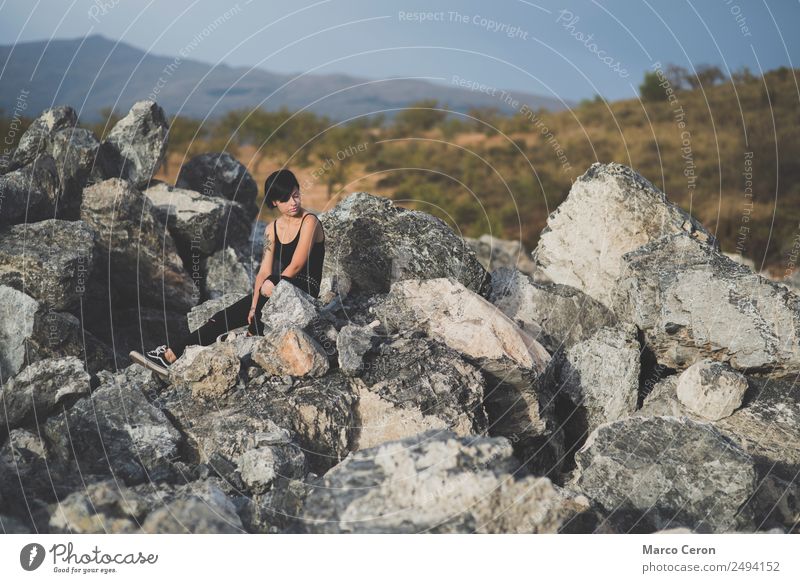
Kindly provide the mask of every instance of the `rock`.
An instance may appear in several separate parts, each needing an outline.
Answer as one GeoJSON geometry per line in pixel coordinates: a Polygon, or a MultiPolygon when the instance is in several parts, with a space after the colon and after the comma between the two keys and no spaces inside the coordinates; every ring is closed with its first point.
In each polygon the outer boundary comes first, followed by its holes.
{"type": "Polygon", "coordinates": [[[17,168],[25,166],[31,163],[41,154],[50,148],[53,136],[59,131],[77,126],[78,116],[72,107],[66,106],[58,106],[43,111],[38,118],[33,121],[21,138],[13,157],[13,165],[17,168]]]}
{"type": "Polygon", "coordinates": [[[234,294],[238,297],[254,293],[254,279],[252,282],[248,271],[232,247],[227,247],[209,256],[202,266],[205,273],[205,297],[209,299],[217,299],[229,294],[234,294]]]}
{"type": "Polygon", "coordinates": [[[360,326],[352,324],[348,324],[340,329],[337,339],[337,347],[339,367],[343,373],[356,376],[364,370],[364,355],[371,348],[375,334],[373,329],[368,326],[360,326]]]}
{"type": "Polygon", "coordinates": [[[15,225],[0,233],[0,285],[6,285],[22,291],[38,300],[48,307],[58,311],[69,310],[78,306],[92,272],[95,234],[85,222],[50,219],[30,224],[15,225]]]}
{"type": "Polygon", "coordinates": [[[358,434],[359,426],[355,414],[358,398],[350,379],[336,370],[322,378],[305,380],[282,393],[265,394],[261,391],[255,391],[263,398],[252,400],[258,416],[269,418],[279,425],[295,432],[297,442],[302,448],[308,460],[310,470],[318,474],[322,474],[338,463],[352,450],[358,434]]]}
{"type": "Polygon", "coordinates": [[[79,320],[70,314],[50,311],[42,304],[24,293],[9,287],[0,285],[0,350],[0,377],[6,379],[15,375],[27,365],[46,358],[57,357],[75,356],[86,362],[90,373],[95,373],[100,370],[112,368],[112,354],[110,349],[93,335],[83,329],[79,320]]]}
{"type": "Polygon", "coordinates": [[[104,156],[105,150],[95,135],[89,130],[78,128],[68,128],[55,133],[52,138],[52,143],[49,150],[56,162],[60,187],[58,205],[58,217],[74,219],[79,216],[83,189],[88,185],[104,180],[111,171],[107,166],[107,162],[104,156]]]}
{"type": "Polygon", "coordinates": [[[177,310],[187,311],[196,304],[199,294],[182,263],[172,239],[146,202],[146,197],[127,182],[119,179],[111,179],[84,189],[80,217],[97,232],[98,264],[110,266],[110,284],[131,299],[155,307],[168,306],[177,310]]]}
{"type": "Polygon", "coordinates": [[[294,326],[305,328],[319,317],[319,306],[315,299],[287,281],[280,281],[262,310],[261,320],[267,329],[276,329],[294,326]]]}
{"type": "Polygon", "coordinates": [[[677,398],[676,391],[679,375],[671,375],[656,383],[644,400],[642,407],[634,414],[637,416],[649,417],[660,416],[670,416],[679,417],[692,415],[680,402],[677,398]]]}
{"type": "Polygon", "coordinates": [[[422,338],[397,336],[388,339],[364,357],[363,370],[360,381],[355,381],[359,398],[356,414],[361,426],[354,449],[369,448],[384,442],[396,440],[418,434],[430,429],[450,430],[460,436],[483,434],[487,429],[487,420],[483,405],[484,382],[479,370],[461,359],[458,353],[437,342],[422,338]]]}
{"type": "Polygon", "coordinates": [[[552,354],[560,348],[568,348],[591,337],[596,331],[605,326],[613,326],[617,321],[612,312],[602,304],[577,289],[565,285],[536,283],[532,278],[515,269],[501,268],[492,273],[492,290],[489,300],[507,316],[537,340],[552,354]]]}
{"type": "Polygon", "coordinates": [[[213,399],[222,398],[233,389],[238,378],[240,366],[240,361],[235,348],[229,343],[216,343],[208,347],[194,346],[187,348],[177,361],[170,367],[170,382],[181,384],[191,390],[192,396],[199,399],[213,399]]]}
{"type": "Polygon", "coordinates": [[[253,348],[252,359],[270,375],[290,375],[294,377],[312,376],[316,377],[324,375],[330,369],[327,355],[321,346],[309,335],[298,327],[285,327],[267,330],[264,335],[253,348]]]}
{"type": "Polygon", "coordinates": [[[707,528],[714,532],[728,532],[740,529],[752,529],[752,516],[741,509],[755,492],[756,476],[752,459],[711,425],[672,417],[633,417],[600,426],[594,431],[576,456],[577,468],[574,483],[575,488],[600,504],[612,515],[610,519],[628,531],[650,531],[681,526],[698,529],[707,528]]]}
{"type": "Polygon", "coordinates": [[[753,271],[755,271],[755,265],[754,261],[737,253],[722,253],[727,257],[736,262],[747,267],[753,271]]]}
{"type": "Polygon", "coordinates": [[[0,225],[7,224],[29,223],[54,217],[55,213],[55,202],[58,196],[59,182],[57,170],[55,162],[51,156],[44,154],[25,166],[0,176],[0,199],[2,203],[0,215],[0,225]]]}
{"type": "Polygon", "coordinates": [[[243,526],[233,503],[215,480],[207,480],[203,482],[187,484],[178,491],[170,501],[148,514],[142,525],[142,531],[151,534],[182,534],[186,533],[201,534],[223,534],[244,532],[243,526]]]}
{"type": "Polygon", "coordinates": [[[470,290],[483,295],[488,293],[489,277],[470,247],[441,220],[422,212],[409,210],[394,206],[390,200],[365,193],[357,193],[351,195],[331,210],[320,215],[326,234],[326,258],[323,269],[322,295],[329,288],[343,295],[362,293],[371,294],[388,292],[392,282],[410,279],[427,279],[453,277],[470,290]]]}
{"type": "Polygon", "coordinates": [[[131,534],[140,532],[140,524],[152,507],[152,501],[140,495],[134,490],[121,485],[112,480],[107,480],[88,485],[85,489],[73,493],[53,507],[49,523],[50,532],[54,534],[105,534],[120,533],[131,534]]]}
{"type": "Polygon", "coordinates": [[[558,394],[567,397],[574,408],[565,424],[569,427],[572,439],[567,439],[579,445],[589,433],[602,424],[626,418],[633,414],[637,407],[640,370],[640,350],[635,327],[629,324],[621,324],[616,327],[601,328],[587,340],[578,343],[565,351],[557,363],[558,394]]]}
{"type": "Polygon", "coordinates": [[[190,332],[195,332],[211,318],[215,314],[231,306],[242,299],[247,294],[235,293],[232,292],[218,298],[209,300],[192,308],[187,315],[188,328],[190,332]]]}
{"type": "Polygon", "coordinates": [[[432,431],[418,436],[389,443],[353,454],[325,475],[320,485],[314,488],[306,500],[303,520],[307,530],[314,533],[415,533],[424,532],[447,533],[556,533],[589,509],[587,500],[568,497],[546,478],[528,477],[516,479],[512,475],[519,463],[513,459],[511,444],[504,438],[458,437],[449,432],[432,431]]]}
{"type": "Polygon", "coordinates": [[[741,404],[748,385],[746,378],[723,363],[707,360],[703,360],[692,365],[681,374],[677,381],[676,394],[681,403],[691,411],[704,419],[715,421],[730,416],[741,404]]]}
{"type": "Polygon", "coordinates": [[[620,259],[622,255],[665,235],[683,233],[716,246],[713,236],[697,221],[687,213],[667,200],[665,195],[648,181],[629,168],[618,163],[604,164],[594,163],[587,172],[575,181],[566,200],[550,215],[533,256],[545,275],[555,283],[573,286],[610,308],[612,304],[611,292],[620,275],[620,259]]]}
{"type": "Polygon", "coordinates": [[[152,382],[150,372],[143,368],[133,365],[114,376],[109,373],[101,374],[101,385],[91,396],[80,399],[73,407],[50,419],[44,424],[43,431],[48,447],[48,457],[62,464],[75,466],[75,472],[116,476],[128,485],[171,478],[173,471],[171,462],[177,458],[182,437],[162,412],[147,401],[143,393],[152,382]]]}
{"type": "Polygon", "coordinates": [[[42,360],[27,367],[15,377],[6,382],[0,390],[0,406],[4,413],[0,418],[0,428],[7,430],[16,428],[22,423],[29,420],[44,418],[63,400],[71,396],[90,393],[90,376],[83,368],[83,364],[76,356],[42,360]]]}
{"type": "Polygon", "coordinates": [[[526,275],[533,276],[537,267],[530,257],[529,253],[519,241],[509,241],[500,239],[485,233],[477,239],[467,237],[463,238],[475,252],[478,260],[485,269],[490,272],[499,269],[517,269],[526,275]]]}
{"type": "Polygon", "coordinates": [[[542,346],[489,302],[451,278],[427,280],[406,280],[393,284],[390,293],[375,310],[383,324],[390,329],[417,329],[464,355],[472,363],[480,368],[486,382],[484,404],[488,415],[491,434],[511,438],[518,457],[535,473],[557,472],[563,457],[563,440],[554,416],[554,395],[550,394],[550,356],[542,346]]]}
{"type": "Polygon", "coordinates": [[[174,188],[162,182],[147,189],[144,193],[152,204],[156,214],[161,222],[167,225],[179,251],[184,258],[185,264],[197,262],[198,268],[202,257],[211,255],[228,245],[237,246],[245,245],[250,235],[249,219],[243,206],[219,197],[207,196],[191,190],[174,188]]]}
{"type": "Polygon", "coordinates": [[[615,292],[615,311],[619,318],[636,324],[644,333],[645,340],[662,364],[681,371],[700,359],[706,358],[729,363],[734,369],[767,372],[800,371],[800,298],[783,287],[760,277],[716,251],[713,247],[682,235],[676,235],[657,240],[625,255],[615,292]]]}
{"type": "Polygon", "coordinates": [[[146,188],[162,163],[166,154],[168,131],[168,124],[164,110],[153,101],[140,101],[135,103],[127,115],[117,122],[108,134],[104,143],[111,147],[116,155],[116,159],[113,164],[109,155],[110,168],[108,176],[128,180],[134,184],[136,188],[146,188]]]}
{"type": "Polygon", "coordinates": [[[199,192],[206,196],[220,197],[237,202],[245,208],[251,220],[258,214],[258,207],[256,203],[259,188],[246,168],[228,153],[205,153],[194,157],[182,166],[176,182],[177,188],[185,188],[199,192]]]}
{"type": "Polygon", "coordinates": [[[279,479],[289,480],[295,478],[303,478],[305,474],[305,458],[301,449],[296,444],[288,444],[284,445],[260,447],[246,451],[238,460],[238,465],[242,479],[251,492],[261,494],[270,490],[274,482],[279,479]]]}

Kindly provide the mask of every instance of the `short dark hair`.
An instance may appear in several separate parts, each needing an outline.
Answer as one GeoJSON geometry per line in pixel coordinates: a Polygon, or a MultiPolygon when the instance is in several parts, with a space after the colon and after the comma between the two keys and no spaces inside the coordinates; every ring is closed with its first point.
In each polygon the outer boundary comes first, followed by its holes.
{"type": "Polygon", "coordinates": [[[277,201],[284,202],[288,201],[296,187],[299,188],[299,183],[293,173],[287,169],[281,169],[271,174],[265,181],[265,203],[268,208],[275,208],[277,201]]]}

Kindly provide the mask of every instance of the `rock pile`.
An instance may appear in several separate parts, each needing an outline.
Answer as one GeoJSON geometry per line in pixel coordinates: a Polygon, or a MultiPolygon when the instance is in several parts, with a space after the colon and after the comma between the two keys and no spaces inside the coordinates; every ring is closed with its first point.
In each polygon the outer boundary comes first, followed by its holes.
{"type": "Polygon", "coordinates": [[[618,164],[593,165],[553,215],[525,272],[519,260],[481,263],[473,248],[439,220],[366,193],[353,194],[321,217],[328,239],[321,299],[311,298],[287,282],[279,283],[261,315],[267,334],[188,348],[163,380],[113,353],[150,345],[151,336],[196,328],[212,313],[248,294],[259,230],[265,225],[253,221],[257,189],[244,168],[227,154],[204,154],[186,164],[175,187],[151,182],[166,147],[166,119],[157,104],[141,102],[102,143],[79,127],[71,108],[50,109],[32,125],[0,184],[9,197],[0,242],[0,526],[6,532],[88,533],[93,532],[483,532],[487,533],[646,532],[669,529],[715,532],[797,529],[800,512],[800,396],[796,387],[800,301],[786,288],[773,285],[721,254],[706,229],[635,172],[618,164]],[[18,188],[26,179],[36,212],[21,223],[18,188]]]}

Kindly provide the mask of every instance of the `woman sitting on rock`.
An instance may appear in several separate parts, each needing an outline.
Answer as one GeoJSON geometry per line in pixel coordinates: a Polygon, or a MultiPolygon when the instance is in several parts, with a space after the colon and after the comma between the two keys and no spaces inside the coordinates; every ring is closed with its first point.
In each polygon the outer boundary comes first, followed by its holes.
{"type": "Polygon", "coordinates": [[[129,354],[132,361],[148,368],[165,377],[171,364],[181,355],[187,345],[196,344],[207,346],[218,340],[230,339],[230,330],[248,325],[247,335],[263,335],[263,326],[260,320],[262,308],[280,280],[287,280],[313,297],[318,298],[325,250],[325,237],[322,225],[318,218],[301,206],[301,195],[298,181],[292,172],[286,169],[273,172],[265,182],[265,202],[268,208],[277,208],[281,216],[266,227],[263,258],[255,282],[253,297],[247,296],[212,316],[204,325],[178,342],[160,346],[143,354],[133,351],[129,354]]]}

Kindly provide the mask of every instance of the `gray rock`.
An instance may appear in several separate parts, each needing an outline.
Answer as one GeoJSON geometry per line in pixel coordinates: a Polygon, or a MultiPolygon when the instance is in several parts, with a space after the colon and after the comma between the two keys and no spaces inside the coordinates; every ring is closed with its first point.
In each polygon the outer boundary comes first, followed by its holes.
{"type": "Polygon", "coordinates": [[[169,375],[171,382],[187,387],[194,398],[211,400],[222,398],[232,390],[238,380],[240,361],[235,347],[229,343],[216,343],[208,347],[191,346],[187,348],[177,361],[170,366],[169,375]]]}
{"type": "Polygon", "coordinates": [[[719,253],[714,248],[683,235],[676,235],[657,240],[624,256],[615,295],[615,311],[619,318],[636,324],[644,333],[645,341],[663,365],[681,370],[704,358],[727,362],[735,369],[775,372],[800,370],[800,298],[778,284],[764,279],[719,253]]]}
{"type": "Polygon", "coordinates": [[[748,387],[746,378],[723,363],[708,360],[704,360],[694,364],[685,370],[679,377],[677,382],[676,393],[679,400],[683,405],[697,415],[708,420],[715,421],[729,416],[741,406],[744,395],[748,387]]]}
{"type": "Polygon", "coordinates": [[[453,277],[470,290],[485,295],[489,288],[489,276],[478,261],[473,250],[441,220],[422,212],[409,210],[394,206],[390,200],[365,193],[357,193],[351,195],[331,210],[320,215],[326,234],[326,253],[321,294],[330,289],[344,295],[359,292],[370,294],[387,292],[393,282],[409,279],[426,279],[453,277]]]}
{"type": "Polygon", "coordinates": [[[115,375],[107,373],[101,375],[101,386],[90,396],[79,400],[73,407],[49,419],[42,428],[48,447],[48,458],[65,465],[77,466],[74,471],[83,473],[112,474],[128,485],[144,482],[168,479],[173,475],[172,461],[177,459],[182,437],[162,412],[147,401],[144,394],[153,380],[148,370],[134,365],[115,375]]]}
{"type": "Polygon", "coordinates": [[[25,166],[31,163],[41,154],[49,149],[54,135],[59,131],[77,126],[78,116],[73,108],[68,106],[58,106],[43,111],[37,119],[33,121],[21,138],[13,157],[13,165],[17,168],[25,166]]]}
{"type": "Polygon", "coordinates": [[[316,533],[412,533],[425,532],[448,533],[557,533],[590,508],[585,498],[572,498],[554,486],[548,478],[530,477],[515,479],[512,475],[518,465],[509,442],[503,438],[457,437],[451,433],[433,431],[415,437],[389,443],[353,454],[325,475],[321,483],[308,496],[304,510],[304,523],[307,530],[316,533]]]}
{"type": "Polygon", "coordinates": [[[94,261],[94,249],[95,233],[85,222],[50,219],[30,224],[15,225],[0,233],[0,285],[6,285],[22,291],[38,300],[49,308],[60,311],[74,308],[78,306],[92,272],[94,261]]]}
{"type": "Polygon", "coordinates": [[[457,352],[437,342],[411,335],[391,337],[365,355],[360,380],[354,381],[359,396],[356,413],[361,425],[354,449],[366,449],[385,442],[406,438],[431,429],[450,430],[460,436],[483,434],[489,426],[483,405],[484,381],[478,369],[464,361],[457,352]]]}
{"type": "Polygon", "coordinates": [[[249,272],[233,248],[227,247],[218,251],[206,258],[203,264],[205,275],[205,298],[214,299],[220,298],[227,294],[234,294],[240,297],[254,292],[254,279],[252,282],[249,272]]]}
{"type": "Polygon", "coordinates": [[[97,232],[98,264],[110,266],[111,285],[130,298],[146,305],[157,307],[167,306],[186,311],[196,304],[199,294],[182,263],[171,237],[147,203],[147,198],[127,182],[119,179],[111,179],[84,189],[80,217],[97,232]]]}
{"type": "Polygon", "coordinates": [[[168,131],[168,124],[164,110],[153,101],[140,101],[135,103],[127,115],[112,128],[104,142],[117,155],[115,161],[110,154],[108,176],[129,180],[138,188],[146,188],[162,163],[166,154],[168,131]]]}
{"type": "Polygon", "coordinates": [[[45,306],[24,293],[9,287],[0,285],[0,375],[6,379],[15,375],[27,365],[46,358],[57,357],[75,356],[88,363],[88,370],[93,373],[113,366],[112,354],[109,348],[92,334],[84,330],[80,321],[71,314],[51,311],[45,306]]]}
{"type": "Polygon", "coordinates": [[[488,234],[484,234],[477,239],[467,237],[463,238],[475,252],[478,260],[485,269],[490,272],[499,269],[515,268],[528,275],[533,276],[537,267],[520,241],[511,241],[499,239],[488,234]]]}
{"type": "Polygon", "coordinates": [[[50,532],[54,534],[129,534],[141,532],[140,523],[152,508],[153,501],[135,491],[112,480],[106,480],[87,485],[85,489],[72,493],[58,504],[53,506],[49,523],[50,532]]]}
{"type": "Polygon", "coordinates": [[[42,220],[55,217],[55,202],[58,196],[59,182],[57,170],[55,162],[51,156],[43,154],[27,165],[14,171],[9,172],[0,176],[0,199],[2,203],[0,210],[0,224],[15,224],[42,220]]]}
{"type": "Polygon", "coordinates": [[[262,494],[270,490],[275,482],[281,479],[286,480],[303,478],[306,472],[305,457],[301,449],[296,444],[288,444],[284,445],[266,446],[248,450],[238,459],[238,465],[243,481],[252,493],[262,494]]]}
{"type": "Polygon", "coordinates": [[[244,246],[250,235],[250,222],[243,205],[219,197],[207,196],[191,190],[174,188],[162,182],[147,189],[144,193],[152,204],[156,214],[161,222],[166,224],[182,256],[200,264],[202,257],[208,256],[227,246],[244,246]]]}
{"type": "Polygon", "coordinates": [[[176,182],[177,188],[185,188],[199,192],[206,196],[220,197],[237,202],[245,208],[250,219],[254,218],[258,213],[258,207],[255,202],[258,194],[258,187],[246,167],[239,162],[228,153],[204,153],[196,156],[182,166],[176,182]]]}
{"type": "Polygon", "coordinates": [[[304,329],[319,318],[319,303],[313,298],[294,285],[286,281],[280,281],[262,310],[261,320],[265,328],[274,330],[294,326],[304,329]]]}
{"type": "Polygon", "coordinates": [[[352,324],[347,324],[339,332],[337,339],[337,347],[339,367],[342,372],[355,376],[361,373],[364,369],[364,355],[371,348],[373,340],[375,336],[374,330],[368,326],[360,326],[352,324]]]}
{"type": "Polygon", "coordinates": [[[671,375],[661,380],[655,384],[644,400],[642,407],[635,414],[636,416],[651,417],[657,416],[692,417],[692,413],[685,408],[680,402],[677,397],[676,392],[679,375],[671,375]]]}
{"type": "Polygon", "coordinates": [[[619,164],[604,164],[594,163],[587,172],[575,181],[566,200],[549,216],[533,257],[544,273],[555,283],[568,285],[578,289],[609,307],[612,303],[611,293],[620,273],[620,259],[622,255],[664,235],[682,233],[716,245],[714,238],[703,226],[687,213],[667,200],[666,196],[648,181],[629,168],[619,164]]]}
{"type": "Polygon", "coordinates": [[[578,412],[581,420],[581,434],[588,434],[600,425],[626,418],[635,412],[637,406],[640,369],[640,350],[635,327],[629,324],[621,324],[616,327],[601,328],[588,339],[568,348],[558,362],[558,392],[566,395],[578,412]]]}
{"type": "Polygon", "coordinates": [[[545,347],[551,354],[562,348],[568,348],[579,342],[586,340],[599,329],[605,326],[613,326],[617,321],[612,312],[602,304],[577,289],[565,285],[536,283],[532,278],[514,269],[502,268],[492,272],[492,291],[489,299],[498,308],[545,347]]]}
{"type": "Polygon", "coordinates": [[[601,426],[594,431],[576,457],[575,488],[600,504],[612,515],[610,520],[617,522],[627,531],[648,531],[684,526],[697,530],[707,528],[714,532],[728,532],[740,529],[752,529],[752,514],[742,508],[756,490],[756,475],[752,459],[711,425],[672,417],[634,417],[601,426]]]}
{"type": "Polygon", "coordinates": [[[239,301],[247,294],[231,292],[217,298],[209,300],[192,308],[187,315],[188,328],[190,332],[194,332],[207,322],[214,314],[227,308],[239,301]]]}
{"type": "Polygon", "coordinates": [[[6,382],[0,389],[0,410],[4,411],[0,419],[0,428],[7,430],[16,428],[26,420],[43,419],[64,399],[71,396],[87,394],[90,392],[90,375],[84,370],[82,361],[74,357],[41,360],[27,367],[15,377],[6,382]]]}
{"type": "Polygon", "coordinates": [[[172,499],[148,514],[142,525],[142,532],[153,534],[223,534],[245,532],[234,505],[217,482],[212,479],[204,482],[187,484],[172,496],[172,499]]]}
{"type": "Polygon", "coordinates": [[[484,298],[467,289],[452,278],[425,280],[407,280],[394,283],[389,294],[374,310],[385,327],[392,330],[416,329],[445,344],[463,355],[483,373],[486,385],[484,402],[492,434],[508,437],[514,443],[517,456],[535,473],[558,472],[563,456],[563,438],[554,417],[554,395],[550,393],[551,379],[550,355],[540,344],[484,298]]]}
{"type": "Polygon", "coordinates": [[[53,135],[51,146],[48,150],[56,161],[60,186],[58,205],[58,216],[73,219],[79,216],[83,189],[88,185],[104,180],[109,171],[104,155],[105,150],[95,135],[89,130],[78,128],[69,128],[57,132],[53,135]]]}
{"type": "Polygon", "coordinates": [[[309,335],[298,327],[283,327],[267,330],[252,349],[251,358],[270,375],[301,377],[307,376],[318,377],[326,374],[329,369],[328,356],[321,346],[309,335]]]}

